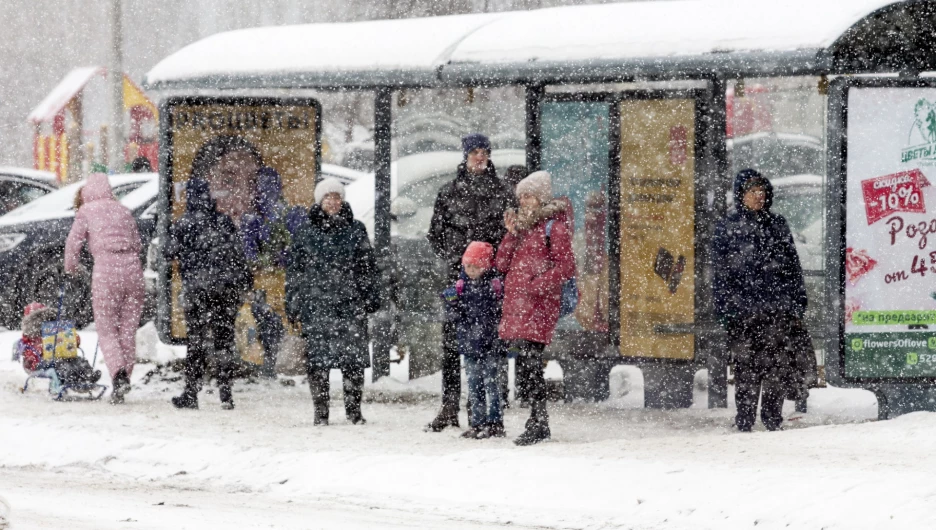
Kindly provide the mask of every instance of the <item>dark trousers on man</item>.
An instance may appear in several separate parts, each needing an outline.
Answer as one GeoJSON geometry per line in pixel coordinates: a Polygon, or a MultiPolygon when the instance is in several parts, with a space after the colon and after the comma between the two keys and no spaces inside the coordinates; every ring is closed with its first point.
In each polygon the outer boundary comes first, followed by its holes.
{"type": "Polygon", "coordinates": [[[461,385],[461,364],[458,350],[456,326],[454,322],[444,322],[442,330],[443,353],[442,358],[442,380],[443,414],[457,416],[460,407],[461,385]]]}
{"type": "Polygon", "coordinates": [[[213,291],[194,291],[185,293],[187,334],[188,346],[184,369],[186,384],[185,393],[193,399],[201,387],[201,382],[212,354],[216,364],[220,398],[223,403],[232,402],[230,383],[234,373],[236,356],[234,350],[235,335],[234,328],[240,299],[239,292],[235,289],[227,288],[213,291]]]}
{"type": "MultiPolygon", "coordinates": [[[[357,424],[362,420],[361,405],[364,383],[364,365],[342,369],[344,401],[346,416],[350,422],[357,424]]],[[[330,389],[329,378],[330,368],[309,367],[308,376],[314,405],[316,423],[327,423],[329,414],[330,389]]]]}
{"type": "Polygon", "coordinates": [[[788,349],[790,324],[784,316],[767,316],[750,319],[729,332],[734,359],[735,379],[735,395],[737,411],[735,424],[740,431],[750,431],[756,421],[758,399],[760,396],[760,413],[762,422],[768,430],[777,430],[781,427],[783,402],[786,396],[792,368],[792,360],[788,349]]]}

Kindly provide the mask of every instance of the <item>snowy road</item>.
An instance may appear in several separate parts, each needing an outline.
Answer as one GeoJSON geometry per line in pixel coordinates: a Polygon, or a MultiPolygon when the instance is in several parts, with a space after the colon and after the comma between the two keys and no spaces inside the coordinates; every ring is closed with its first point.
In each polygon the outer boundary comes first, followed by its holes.
{"type": "MultiPolygon", "coordinates": [[[[161,483],[124,481],[85,469],[70,474],[67,470],[45,471],[33,468],[11,469],[2,469],[3,480],[12,485],[3,489],[7,499],[16,509],[16,528],[92,530],[121,529],[196,529],[219,528],[233,529],[250,528],[300,529],[447,528],[458,530],[471,530],[501,525],[473,522],[455,514],[438,514],[365,506],[349,509],[349,504],[338,500],[309,498],[281,501],[268,496],[234,492],[222,493],[208,489],[180,488],[161,483]]],[[[509,524],[510,528],[524,529],[521,525],[509,524]]]]}
{"type": "MultiPolygon", "coordinates": [[[[175,411],[167,402],[180,383],[138,384],[124,407],[113,407],[105,403],[52,403],[39,390],[22,395],[16,391],[23,378],[17,364],[0,359],[0,492],[13,505],[12,528],[474,528],[487,527],[580,529],[819,528],[936,528],[936,414],[917,413],[888,422],[875,422],[875,403],[869,392],[825,389],[813,392],[810,415],[796,415],[788,402],[789,431],[742,435],[731,430],[732,410],[707,410],[703,392],[696,392],[697,405],[689,410],[659,411],[641,409],[642,387],[638,370],[624,367],[613,372],[613,399],[604,404],[557,404],[552,407],[553,441],[533,448],[516,448],[507,440],[467,441],[453,431],[429,435],[420,429],[435,411],[436,399],[424,397],[439,381],[384,382],[366,389],[366,427],[345,424],[339,400],[332,401],[332,426],[313,428],[307,387],[240,383],[235,387],[236,411],[220,411],[216,395],[204,395],[199,411],[175,411]]],[[[505,423],[510,437],[520,433],[527,410],[509,409],[505,423]]],[[[133,379],[140,380],[150,366],[141,365],[133,379]]],[[[10,337],[0,333],[0,352],[10,337]]]]}

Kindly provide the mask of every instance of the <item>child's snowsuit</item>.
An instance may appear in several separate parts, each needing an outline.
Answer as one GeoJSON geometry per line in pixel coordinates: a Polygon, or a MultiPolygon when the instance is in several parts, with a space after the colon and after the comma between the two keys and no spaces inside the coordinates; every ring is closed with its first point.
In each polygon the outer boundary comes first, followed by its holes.
{"type": "Polygon", "coordinates": [[[455,285],[445,290],[443,296],[447,306],[447,317],[456,324],[458,351],[465,359],[471,409],[471,427],[477,427],[502,423],[503,419],[497,374],[500,358],[505,353],[498,335],[503,295],[503,284],[498,274],[492,268],[476,280],[471,280],[463,271],[455,285]]]}

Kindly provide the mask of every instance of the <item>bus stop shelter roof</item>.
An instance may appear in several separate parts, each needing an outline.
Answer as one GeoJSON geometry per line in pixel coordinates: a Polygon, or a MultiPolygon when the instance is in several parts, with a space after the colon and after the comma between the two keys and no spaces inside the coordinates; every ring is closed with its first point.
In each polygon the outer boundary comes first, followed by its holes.
{"type": "Polygon", "coordinates": [[[559,7],[528,11],[408,19],[258,28],[220,33],[187,46],[156,65],[145,77],[146,86],[155,89],[313,87],[435,86],[483,83],[552,82],[609,79],[700,77],[712,75],[758,76],[834,73],[836,48],[843,42],[881,33],[881,27],[859,31],[871,20],[894,27],[895,20],[883,20],[881,14],[897,13],[897,19],[932,38],[929,25],[919,27],[920,12],[932,24],[933,0],[785,0],[781,3],[774,0],[676,0],[559,7]],[[898,16],[910,9],[918,9],[907,22],[898,16]]]}

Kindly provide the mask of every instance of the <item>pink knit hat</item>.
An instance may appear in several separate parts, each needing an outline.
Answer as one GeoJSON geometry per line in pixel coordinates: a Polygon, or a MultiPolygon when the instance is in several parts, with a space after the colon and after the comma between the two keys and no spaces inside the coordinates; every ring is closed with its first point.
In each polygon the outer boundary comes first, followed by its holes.
{"type": "Polygon", "coordinates": [[[475,241],[469,244],[462,258],[462,265],[475,265],[486,270],[492,268],[493,264],[494,249],[491,243],[475,241]]]}

